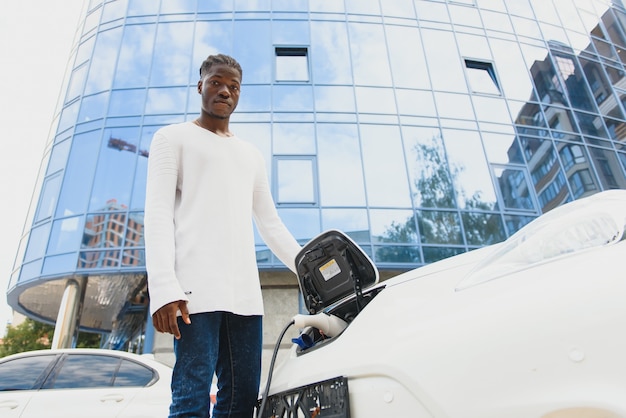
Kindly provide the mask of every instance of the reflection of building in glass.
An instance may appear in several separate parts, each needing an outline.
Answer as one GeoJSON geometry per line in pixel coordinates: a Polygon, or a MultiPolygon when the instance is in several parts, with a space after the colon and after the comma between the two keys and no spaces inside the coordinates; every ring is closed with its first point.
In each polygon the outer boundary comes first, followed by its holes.
{"type": "MultiPolygon", "coordinates": [[[[238,136],[255,144],[264,154],[279,213],[299,241],[305,242],[325,229],[337,228],[348,232],[372,257],[384,277],[505,239],[537,216],[561,204],[610,188],[626,188],[626,77],[626,12],[620,0],[569,0],[402,0],[184,1],[91,0],[82,21],[46,157],[46,161],[8,291],[10,306],[34,318],[55,322],[64,290],[79,277],[86,286],[79,326],[108,334],[108,343],[119,347],[142,332],[146,305],[131,302],[144,297],[145,279],[142,225],[147,154],[153,133],[165,124],[193,120],[199,113],[199,97],[196,92],[199,64],[208,54],[222,52],[237,57],[244,69],[241,101],[230,126],[238,136]]],[[[293,278],[257,237],[257,252],[268,316],[298,308],[297,287],[293,278]]]]}

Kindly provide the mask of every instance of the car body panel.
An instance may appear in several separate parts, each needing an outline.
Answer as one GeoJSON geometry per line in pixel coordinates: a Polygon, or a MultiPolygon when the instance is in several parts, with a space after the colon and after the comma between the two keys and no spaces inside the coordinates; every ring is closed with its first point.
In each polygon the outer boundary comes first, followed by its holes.
{"type": "MultiPolygon", "coordinates": [[[[518,417],[609,417],[626,416],[626,320],[626,280],[623,258],[626,254],[626,241],[622,235],[612,242],[515,268],[495,279],[475,281],[472,275],[479,274],[485,260],[495,260],[508,243],[498,244],[444,260],[403,274],[379,284],[382,289],[338,337],[306,352],[293,345],[288,357],[275,370],[270,388],[270,395],[338,376],[348,377],[351,416],[361,418],[386,416],[411,417],[513,418],[518,417]],[[468,276],[473,284],[465,287],[468,276]]],[[[619,198],[626,209],[626,191],[609,194],[619,198]]],[[[626,223],[626,211],[615,213],[621,214],[621,229],[626,223]]]]}
{"type": "Polygon", "coordinates": [[[42,378],[37,379],[36,390],[0,390],[0,412],[2,417],[18,418],[63,417],[94,417],[143,418],[168,415],[170,400],[171,367],[156,361],[149,355],[138,355],[121,351],[100,349],[62,349],[58,350],[42,350],[20,353],[0,359],[0,374],[6,365],[12,362],[17,365],[24,361],[54,355],[54,368],[50,367],[42,373],[42,378]],[[75,370],[85,366],[76,376],[75,385],[72,381],[74,375],[69,374],[69,358],[75,359],[79,358],[84,359],[99,358],[113,361],[111,379],[115,376],[116,386],[105,386],[94,382],[88,383],[100,370],[92,370],[88,364],[96,364],[77,360],[73,366],[75,370]],[[65,388],[54,388],[55,381],[59,385],[59,376],[63,376],[65,388]],[[93,387],[80,387],[81,383],[85,386],[91,385],[93,387]],[[121,363],[114,363],[122,359],[121,363]]]}

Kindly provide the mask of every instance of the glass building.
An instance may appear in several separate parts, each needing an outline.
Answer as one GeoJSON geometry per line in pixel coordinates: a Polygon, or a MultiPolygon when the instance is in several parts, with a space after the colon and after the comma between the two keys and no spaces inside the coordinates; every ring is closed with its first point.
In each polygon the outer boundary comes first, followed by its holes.
{"type": "MultiPolygon", "coordinates": [[[[8,301],[15,310],[40,320],[59,323],[62,313],[68,326],[107,334],[109,346],[120,347],[145,332],[147,299],[142,226],[147,157],[152,134],[163,125],[197,118],[200,102],[196,89],[199,65],[207,55],[220,52],[235,56],[244,69],[241,99],[230,128],[264,152],[276,203],[285,223],[301,243],[332,227],[345,231],[369,253],[384,277],[503,240],[534,218],[558,205],[611,188],[626,188],[626,8],[617,0],[91,0],[86,8],[68,68],[40,178],[8,289],[8,301]]],[[[286,268],[257,239],[257,258],[267,290],[286,268]]],[[[289,286],[297,300],[297,283],[292,277],[289,286]]]]}

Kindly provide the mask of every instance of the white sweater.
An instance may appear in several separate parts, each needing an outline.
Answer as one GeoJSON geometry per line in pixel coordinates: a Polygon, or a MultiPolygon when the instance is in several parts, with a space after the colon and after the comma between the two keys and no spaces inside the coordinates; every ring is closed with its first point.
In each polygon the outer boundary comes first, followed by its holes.
{"type": "Polygon", "coordinates": [[[253,217],[260,235],[268,246],[287,267],[295,272],[295,257],[301,248],[279,218],[271,195],[262,154],[251,144],[236,137],[221,137],[190,122],[161,127],[155,134],[150,148],[145,208],[145,244],[151,314],[167,303],[185,299],[190,313],[226,311],[242,315],[263,315],[263,305],[256,259],[253,225],[253,217]]]}

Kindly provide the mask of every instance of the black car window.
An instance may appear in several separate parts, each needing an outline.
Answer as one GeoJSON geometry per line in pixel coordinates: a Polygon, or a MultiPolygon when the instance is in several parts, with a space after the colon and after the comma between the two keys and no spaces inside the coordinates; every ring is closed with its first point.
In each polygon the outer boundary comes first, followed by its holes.
{"type": "Polygon", "coordinates": [[[152,370],[140,364],[127,360],[123,360],[114,381],[114,386],[146,386],[153,380],[154,374],[152,370]]]}
{"type": "Polygon", "coordinates": [[[43,355],[39,356],[27,357],[8,361],[0,364],[0,391],[21,390],[37,389],[40,385],[40,381],[46,376],[49,371],[51,364],[56,357],[55,355],[43,355]]]}
{"type": "Polygon", "coordinates": [[[55,389],[68,388],[107,387],[112,385],[115,374],[119,366],[121,359],[115,357],[103,355],[79,354],[70,354],[65,359],[61,367],[60,371],[57,372],[53,382],[46,382],[46,387],[55,389]]]}

